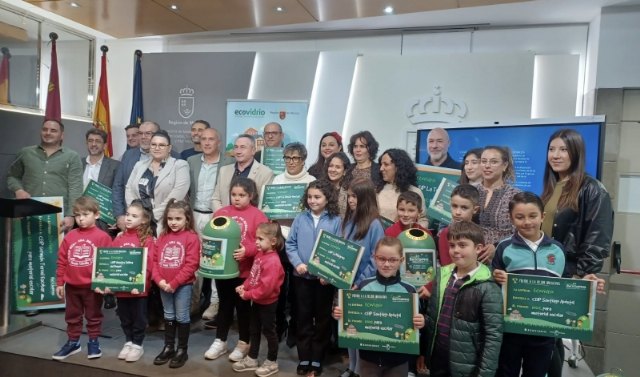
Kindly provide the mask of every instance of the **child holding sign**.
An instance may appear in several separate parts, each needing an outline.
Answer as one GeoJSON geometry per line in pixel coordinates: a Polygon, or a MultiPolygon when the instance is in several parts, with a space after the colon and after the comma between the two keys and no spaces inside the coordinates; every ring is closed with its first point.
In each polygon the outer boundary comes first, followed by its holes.
{"type": "Polygon", "coordinates": [[[307,266],[317,238],[321,230],[337,235],[340,231],[341,220],[338,207],[337,192],[329,181],[319,180],[310,183],[306,190],[301,202],[305,210],[294,219],[286,244],[287,255],[294,269],[292,283],[294,287],[297,311],[297,346],[299,361],[297,368],[297,375],[317,375],[321,373],[324,356],[330,338],[331,308],[335,289],[332,285],[321,284],[318,278],[308,273],[307,266]]]}
{"type": "Polygon", "coordinates": [[[125,229],[112,243],[112,247],[135,248],[142,247],[147,249],[147,279],[145,292],[138,292],[137,289],[131,292],[119,292],[115,294],[118,302],[117,313],[126,339],[126,343],[118,355],[118,359],[134,362],[140,359],[144,353],[142,345],[145,335],[145,331],[147,324],[147,297],[150,289],[155,247],[152,228],[151,230],[152,213],[144,208],[140,200],[134,200],[126,210],[125,219],[125,229]]]}
{"type": "Polygon", "coordinates": [[[476,224],[466,221],[450,224],[448,235],[449,251],[453,263],[437,269],[432,292],[427,311],[427,349],[425,355],[431,377],[458,376],[494,376],[496,371],[502,338],[503,320],[502,310],[503,302],[500,287],[492,280],[490,268],[478,261],[478,256],[484,245],[483,229],[476,224]]]}
{"type": "MultiPolygon", "coordinates": [[[[415,288],[411,285],[401,281],[399,270],[400,265],[404,259],[402,243],[397,239],[387,236],[377,242],[374,255],[377,271],[375,276],[365,279],[359,286],[359,290],[368,291],[410,293],[416,293],[415,288]]],[[[365,376],[394,377],[407,376],[409,369],[409,360],[413,357],[408,354],[360,350],[359,355],[360,375],[365,376]]],[[[424,327],[425,319],[422,314],[415,314],[413,318],[413,324],[416,330],[424,327]]],[[[333,315],[338,321],[343,316],[342,308],[336,306],[333,310],[333,315]]]]}

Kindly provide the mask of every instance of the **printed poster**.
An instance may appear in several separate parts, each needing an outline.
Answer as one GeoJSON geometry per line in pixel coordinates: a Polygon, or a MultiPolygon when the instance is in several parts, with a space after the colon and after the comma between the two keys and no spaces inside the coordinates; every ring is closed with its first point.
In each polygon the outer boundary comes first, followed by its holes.
{"type": "MultiPolygon", "coordinates": [[[[438,218],[443,216],[433,215],[430,207],[434,198],[441,184],[443,179],[446,179],[457,184],[461,174],[461,170],[425,165],[416,164],[417,172],[417,185],[423,193],[425,200],[427,209],[427,217],[431,220],[439,221],[438,218]]],[[[432,203],[438,208],[443,199],[442,192],[439,198],[440,202],[432,203]]]]}
{"type": "Polygon", "coordinates": [[[347,289],[351,288],[364,250],[361,246],[325,231],[321,230],[313,249],[308,266],[308,270],[310,274],[318,276],[338,288],[347,289]]]}
{"type": "Polygon", "coordinates": [[[432,249],[418,249],[406,248],[404,250],[405,258],[400,267],[401,279],[405,282],[412,285],[417,288],[421,287],[432,281],[435,276],[436,260],[436,251],[432,249]]]}
{"type": "Polygon", "coordinates": [[[301,204],[301,200],[304,195],[307,185],[306,183],[298,183],[294,184],[276,184],[264,185],[259,196],[260,200],[258,208],[270,219],[294,219],[303,209],[301,204]]]}
{"type": "Polygon", "coordinates": [[[147,266],[147,248],[111,248],[99,247],[94,254],[91,289],[99,288],[104,291],[107,287],[113,292],[130,292],[134,294],[134,290],[141,294],[145,289],[147,266]]]}
{"type": "Polygon", "coordinates": [[[83,194],[84,195],[94,198],[99,204],[100,215],[100,219],[109,225],[113,225],[116,223],[116,219],[113,214],[112,205],[112,189],[109,187],[91,179],[83,194]]]}

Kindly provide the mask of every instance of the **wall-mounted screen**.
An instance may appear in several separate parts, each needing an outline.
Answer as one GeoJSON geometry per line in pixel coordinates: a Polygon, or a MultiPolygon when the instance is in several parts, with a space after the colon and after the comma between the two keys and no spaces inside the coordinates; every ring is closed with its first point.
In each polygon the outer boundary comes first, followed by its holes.
{"type": "MultiPolygon", "coordinates": [[[[531,191],[541,195],[543,188],[543,178],[547,155],[547,143],[550,136],[559,129],[570,128],[579,132],[585,141],[586,155],[586,170],[589,175],[600,179],[601,156],[603,144],[604,116],[590,117],[588,122],[573,122],[497,125],[476,127],[472,125],[467,127],[450,128],[444,127],[448,132],[451,142],[449,152],[453,159],[461,161],[467,150],[491,145],[511,147],[513,155],[516,173],[516,179],[515,186],[523,190],[531,191]]],[[[416,153],[416,162],[423,164],[427,161],[428,157],[427,139],[430,129],[418,130],[416,153]]]]}

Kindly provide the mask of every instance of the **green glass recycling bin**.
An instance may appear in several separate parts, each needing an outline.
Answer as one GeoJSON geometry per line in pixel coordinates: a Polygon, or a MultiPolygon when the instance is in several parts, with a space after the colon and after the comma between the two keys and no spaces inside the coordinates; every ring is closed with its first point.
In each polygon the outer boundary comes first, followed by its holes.
{"type": "Polygon", "coordinates": [[[417,228],[411,228],[402,232],[397,238],[402,242],[403,248],[416,249],[431,249],[435,250],[436,248],[435,242],[432,236],[427,232],[421,229],[417,228]]]}
{"type": "Polygon", "coordinates": [[[211,219],[204,228],[202,232],[202,250],[200,260],[200,266],[198,272],[200,276],[216,279],[231,279],[239,276],[238,262],[233,258],[233,251],[239,248],[241,237],[241,229],[237,222],[229,217],[219,216],[211,219]]]}

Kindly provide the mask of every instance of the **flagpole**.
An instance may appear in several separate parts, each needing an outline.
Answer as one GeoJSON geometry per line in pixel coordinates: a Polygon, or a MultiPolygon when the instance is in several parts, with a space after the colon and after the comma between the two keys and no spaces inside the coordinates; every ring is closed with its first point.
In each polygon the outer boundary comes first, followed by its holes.
{"type": "Polygon", "coordinates": [[[113,150],[111,130],[109,102],[108,92],[107,67],[106,55],[109,49],[106,45],[102,45],[99,49],[103,52],[101,59],[101,69],[98,90],[95,103],[94,120],[93,118],[94,127],[98,128],[106,132],[107,136],[107,141],[105,145],[105,154],[108,158],[113,156],[113,150]]]}

